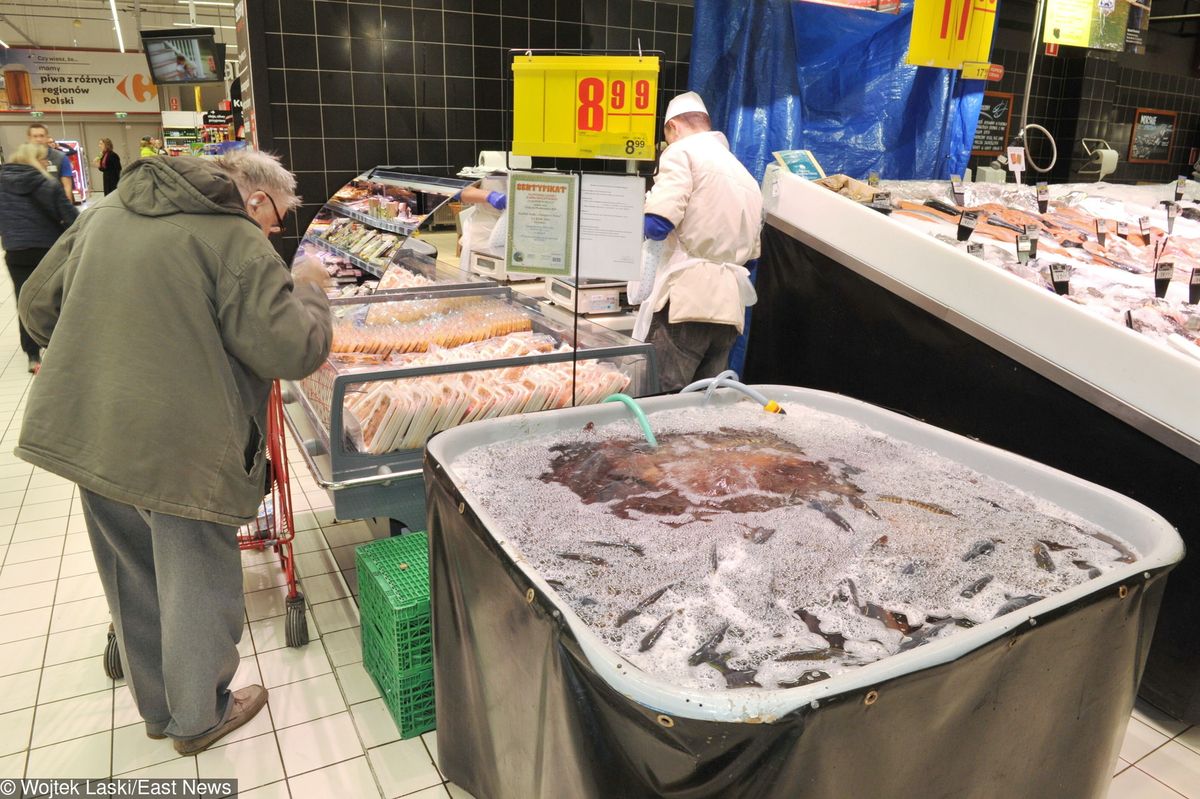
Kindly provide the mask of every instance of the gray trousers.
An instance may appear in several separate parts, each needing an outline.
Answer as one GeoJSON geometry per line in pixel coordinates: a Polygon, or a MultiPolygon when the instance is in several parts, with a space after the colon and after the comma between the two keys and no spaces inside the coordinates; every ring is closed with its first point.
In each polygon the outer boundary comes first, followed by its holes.
{"type": "Polygon", "coordinates": [[[695,380],[715,377],[727,368],[731,350],[738,334],[736,328],[731,325],[700,322],[669,323],[669,304],[653,315],[647,340],[654,347],[660,378],[660,390],[665,393],[677,392],[695,380]]]}
{"type": "Polygon", "coordinates": [[[79,488],[92,549],[114,625],[126,680],[149,734],[188,739],[202,735],[222,723],[233,705],[228,687],[240,663],[237,647],[244,625],[243,579],[235,528],[135,508],[79,488]]]}

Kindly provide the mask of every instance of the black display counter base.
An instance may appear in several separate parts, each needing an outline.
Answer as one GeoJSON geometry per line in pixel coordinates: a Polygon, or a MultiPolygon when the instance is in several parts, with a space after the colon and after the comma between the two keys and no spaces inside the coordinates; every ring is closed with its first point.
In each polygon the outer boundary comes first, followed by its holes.
{"type": "MultiPolygon", "coordinates": [[[[772,226],[765,227],[757,281],[758,296],[745,371],[745,382],[802,386],[836,392],[897,411],[1027,457],[1107,487],[1149,506],[1176,526],[1188,547],[1200,545],[1200,465],[947,322],[937,308],[923,309],[772,226]]],[[[1200,557],[1185,557],[1168,584],[1140,691],[1142,698],[1174,717],[1196,725],[1200,717],[1200,557]]]]}

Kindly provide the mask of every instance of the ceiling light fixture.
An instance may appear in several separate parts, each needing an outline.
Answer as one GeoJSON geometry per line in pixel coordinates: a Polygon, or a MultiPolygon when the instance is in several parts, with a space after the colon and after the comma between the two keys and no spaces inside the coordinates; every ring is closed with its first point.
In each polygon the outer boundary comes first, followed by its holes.
{"type": "Polygon", "coordinates": [[[0,40],[0,46],[2,46],[7,49],[10,46],[7,43],[2,40],[0,40]]]}
{"type": "Polygon", "coordinates": [[[125,53],[125,47],[122,33],[117,13],[116,0],[109,0],[109,3],[111,11],[120,51],[121,53],[125,53]]]}
{"type": "Polygon", "coordinates": [[[216,28],[232,30],[236,30],[236,26],[220,25],[199,25],[189,22],[185,23],[179,22],[173,22],[173,26],[179,27],[196,28],[194,27],[216,28]]]}

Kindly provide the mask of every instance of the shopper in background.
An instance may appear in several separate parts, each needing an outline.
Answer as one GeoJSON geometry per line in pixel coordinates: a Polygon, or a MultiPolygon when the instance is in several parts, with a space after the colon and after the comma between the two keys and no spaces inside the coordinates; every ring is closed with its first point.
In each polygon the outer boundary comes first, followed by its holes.
{"type": "Polygon", "coordinates": [[[151,139],[152,146],[157,155],[165,156],[169,155],[168,151],[164,148],[164,143],[162,138],[155,137],[151,139]]]}
{"type": "MultiPolygon", "coordinates": [[[[17,298],[21,296],[22,288],[41,260],[78,215],[77,209],[63,196],[59,183],[50,176],[46,169],[47,150],[46,146],[26,143],[17,149],[7,163],[0,167],[0,240],[5,252],[5,259],[17,298]]],[[[18,320],[20,344],[27,357],[30,373],[37,373],[40,367],[40,347],[18,320]]]]}
{"type": "Polygon", "coordinates": [[[45,165],[50,176],[60,182],[68,200],[73,201],[73,188],[74,178],[72,164],[65,154],[56,148],[54,140],[50,137],[46,126],[40,123],[33,123],[27,127],[27,143],[48,148],[45,165]]]}
{"type": "Polygon", "coordinates": [[[298,205],[294,178],[273,156],[243,149],[215,160],[189,157],[140,159],[126,170],[116,192],[95,204],[47,255],[22,294],[18,311],[34,339],[47,346],[44,368],[30,395],[16,453],[23,459],[78,484],[91,545],[115,627],[119,651],[133,697],[151,738],[171,737],[179,754],[194,754],[252,718],[266,702],[266,690],[257,684],[231,692],[228,687],[239,665],[237,646],[244,625],[244,601],[236,526],[254,518],[263,494],[266,402],[272,379],[302,379],[323,364],[332,343],[331,316],[323,288],[329,277],[318,263],[303,262],[291,274],[267,238],[282,229],[282,214],[298,205]]]}
{"type": "Polygon", "coordinates": [[[103,189],[105,196],[115,191],[118,184],[122,168],[121,160],[118,154],[114,151],[111,139],[101,138],[99,142],[101,153],[96,159],[97,168],[103,174],[103,189]]]}
{"type": "Polygon", "coordinates": [[[711,121],[700,95],[690,91],[673,99],[666,110],[664,131],[668,146],[661,154],[658,174],[645,202],[643,273],[641,282],[629,284],[629,301],[641,304],[633,337],[654,344],[663,392],[677,391],[696,379],[716,376],[726,368],[733,343],[744,326],[745,308],[758,299],[744,264],[758,257],[762,210],[761,192],[755,180],[731,152],[724,134],[711,130],[711,121]]]}
{"type": "Polygon", "coordinates": [[[143,136],[140,141],[139,157],[143,158],[158,155],[156,148],[153,146],[151,137],[147,136],[143,136]]]}

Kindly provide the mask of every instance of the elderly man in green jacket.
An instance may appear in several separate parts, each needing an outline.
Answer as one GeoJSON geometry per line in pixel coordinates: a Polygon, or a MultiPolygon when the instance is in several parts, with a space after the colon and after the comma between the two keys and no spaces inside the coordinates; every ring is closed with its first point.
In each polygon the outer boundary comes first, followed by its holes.
{"type": "Polygon", "coordinates": [[[236,526],[254,518],[263,494],[265,407],[271,379],[299,379],[316,370],[331,349],[332,328],[322,269],[305,263],[293,276],[266,237],[283,226],[282,214],[296,205],[295,179],[272,155],[241,151],[213,160],[186,157],[138,161],[124,173],[120,187],[83,214],[40,263],[20,294],[19,315],[32,337],[47,348],[41,372],[33,383],[16,454],[26,461],[78,484],[90,541],[113,620],[130,688],[150,738],[171,737],[179,754],[194,754],[252,718],[266,702],[266,689],[256,685],[231,692],[228,687],[240,662],[236,646],[243,630],[244,604],[236,526]]]}

